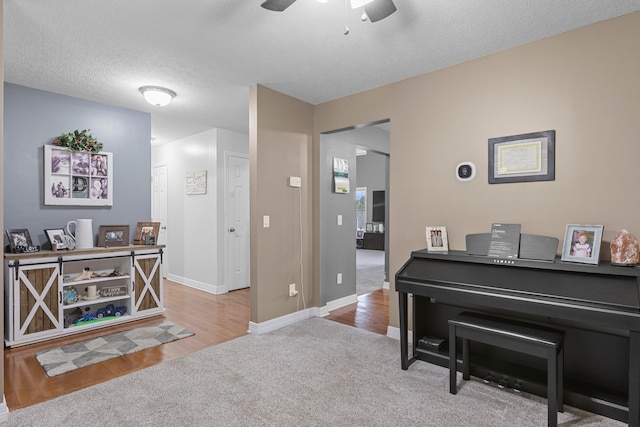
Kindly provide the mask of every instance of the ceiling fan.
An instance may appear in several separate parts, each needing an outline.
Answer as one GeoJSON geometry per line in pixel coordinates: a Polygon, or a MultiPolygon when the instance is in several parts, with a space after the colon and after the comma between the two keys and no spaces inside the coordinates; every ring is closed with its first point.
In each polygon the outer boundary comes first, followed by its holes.
{"type": "MultiPolygon", "coordinates": [[[[351,4],[354,9],[358,7],[364,6],[364,11],[371,22],[376,22],[385,18],[392,14],[397,10],[395,5],[392,0],[351,0],[351,4]]],[[[264,8],[273,11],[282,12],[294,3],[297,0],[266,0],[260,5],[264,8]]]]}

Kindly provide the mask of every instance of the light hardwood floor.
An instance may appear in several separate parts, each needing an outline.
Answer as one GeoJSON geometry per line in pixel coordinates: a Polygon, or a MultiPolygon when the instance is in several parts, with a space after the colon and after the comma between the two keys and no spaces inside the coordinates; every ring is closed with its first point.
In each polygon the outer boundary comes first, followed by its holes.
{"type": "MultiPolygon", "coordinates": [[[[247,334],[250,311],[249,289],[243,289],[220,295],[215,295],[165,280],[164,285],[165,311],[164,315],[116,326],[107,330],[94,331],[40,343],[10,349],[4,348],[5,380],[4,389],[7,405],[10,411],[22,408],[120,376],[189,354],[194,352],[247,334]],[[194,336],[113,359],[50,378],[46,374],[35,358],[37,352],[115,332],[158,323],[164,318],[194,332],[194,336]]],[[[372,293],[358,297],[358,303],[334,311],[326,318],[345,324],[365,329],[377,333],[386,334],[388,322],[388,290],[381,289],[372,293]]]]}

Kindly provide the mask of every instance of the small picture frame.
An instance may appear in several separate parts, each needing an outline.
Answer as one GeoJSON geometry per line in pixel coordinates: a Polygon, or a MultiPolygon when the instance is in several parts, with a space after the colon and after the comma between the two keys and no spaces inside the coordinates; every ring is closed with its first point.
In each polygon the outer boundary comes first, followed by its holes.
{"type": "Polygon", "coordinates": [[[129,225],[102,225],[99,227],[98,240],[98,247],[110,247],[125,246],[129,245],[129,225]]]}
{"type": "Polygon", "coordinates": [[[136,231],[134,237],[134,244],[141,245],[153,245],[157,243],[160,227],[160,222],[138,222],[136,227],[136,231]],[[151,235],[154,238],[150,238],[151,235]]]}
{"type": "Polygon", "coordinates": [[[6,232],[9,244],[9,249],[11,253],[18,253],[37,252],[40,250],[40,246],[34,246],[31,239],[29,231],[26,229],[7,229],[6,232]]]}
{"type": "Polygon", "coordinates": [[[579,225],[571,224],[567,225],[561,258],[562,261],[590,264],[598,264],[599,260],[599,255],[603,232],[603,225],[579,225]]]}
{"type": "Polygon", "coordinates": [[[366,223],[366,232],[373,232],[373,223],[366,223]]]}
{"type": "Polygon", "coordinates": [[[68,249],[64,242],[63,236],[66,234],[62,228],[56,229],[45,229],[45,234],[53,250],[55,242],[55,250],[64,250],[68,249]]]}
{"type": "Polygon", "coordinates": [[[447,231],[445,226],[426,226],[426,234],[427,252],[440,253],[448,253],[448,240],[447,231]]]}

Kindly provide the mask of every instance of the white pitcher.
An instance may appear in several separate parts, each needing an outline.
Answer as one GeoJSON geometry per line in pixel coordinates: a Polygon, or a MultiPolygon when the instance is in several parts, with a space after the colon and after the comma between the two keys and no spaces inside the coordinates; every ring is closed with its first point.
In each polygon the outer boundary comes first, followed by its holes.
{"type": "Polygon", "coordinates": [[[74,220],[67,222],[67,232],[73,237],[75,241],[75,245],[77,249],[88,249],[94,247],[93,242],[93,237],[92,219],[77,219],[78,220],[74,220]],[[70,226],[72,223],[75,229],[75,233],[71,233],[70,226]]]}

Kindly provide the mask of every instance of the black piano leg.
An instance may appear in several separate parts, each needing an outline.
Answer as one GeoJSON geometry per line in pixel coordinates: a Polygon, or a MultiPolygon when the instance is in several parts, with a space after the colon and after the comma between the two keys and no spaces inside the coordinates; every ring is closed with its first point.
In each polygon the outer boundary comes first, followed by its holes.
{"type": "Polygon", "coordinates": [[[639,427],[640,425],[640,332],[636,331],[630,331],[629,377],[628,426],[639,427]]]}

